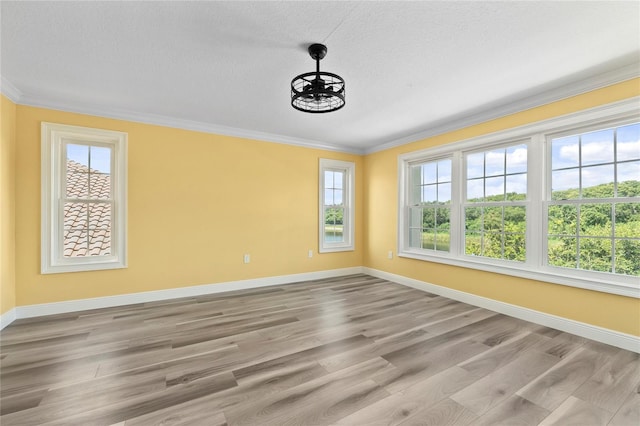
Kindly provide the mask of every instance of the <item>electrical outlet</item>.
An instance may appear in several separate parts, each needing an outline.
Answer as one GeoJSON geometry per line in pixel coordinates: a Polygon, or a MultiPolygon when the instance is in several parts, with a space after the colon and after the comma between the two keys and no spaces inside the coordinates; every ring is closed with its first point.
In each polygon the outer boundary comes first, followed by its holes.
{"type": "Polygon", "coordinates": [[[388,259],[393,259],[393,251],[389,250],[388,253],[388,259]]]}
{"type": "Polygon", "coordinates": [[[245,264],[251,263],[250,262],[250,254],[244,254],[243,260],[245,264]]]}
{"type": "Polygon", "coordinates": [[[312,258],[313,256],[313,250],[309,249],[311,250],[308,250],[308,258],[312,258]]]}

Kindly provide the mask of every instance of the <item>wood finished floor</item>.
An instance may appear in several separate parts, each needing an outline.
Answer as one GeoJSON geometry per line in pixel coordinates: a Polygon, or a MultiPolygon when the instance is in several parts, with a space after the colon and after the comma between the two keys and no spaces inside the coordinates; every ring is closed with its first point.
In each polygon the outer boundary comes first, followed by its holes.
{"type": "Polygon", "coordinates": [[[0,402],[2,426],[19,425],[382,425],[630,425],[640,425],[640,360],[637,354],[364,275],[357,275],[267,288],[88,311],[15,321],[0,333],[0,402]]]}

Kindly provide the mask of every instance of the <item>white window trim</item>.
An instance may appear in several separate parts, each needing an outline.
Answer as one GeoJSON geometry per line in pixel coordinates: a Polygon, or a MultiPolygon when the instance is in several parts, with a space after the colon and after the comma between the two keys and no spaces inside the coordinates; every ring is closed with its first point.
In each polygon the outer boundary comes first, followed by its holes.
{"type": "Polygon", "coordinates": [[[127,134],[122,132],[42,122],[41,127],[41,272],[43,274],[127,268],[127,134]],[[62,144],[65,139],[79,140],[87,143],[110,146],[113,150],[114,172],[112,179],[112,190],[114,194],[115,205],[112,221],[112,255],[70,258],[64,258],[61,248],[62,228],[61,209],[58,208],[61,182],[61,174],[65,169],[62,153],[62,144]]]}
{"type": "Polygon", "coordinates": [[[328,159],[321,158],[319,164],[319,215],[318,219],[319,227],[319,253],[325,253],[347,251],[351,251],[355,250],[354,230],[355,230],[355,163],[351,162],[328,159]],[[324,170],[339,170],[344,172],[346,177],[343,198],[345,211],[343,217],[343,228],[344,242],[333,243],[324,241],[325,232],[324,231],[324,170]]]}
{"type": "Polygon", "coordinates": [[[547,157],[545,137],[575,128],[583,129],[592,126],[606,126],[615,121],[616,125],[639,120],[640,116],[640,97],[634,97],[626,100],[474,138],[432,148],[398,155],[398,256],[408,258],[463,267],[620,295],[640,298],[640,281],[637,277],[546,266],[545,244],[540,235],[545,235],[546,227],[542,206],[547,186],[547,171],[540,166],[547,157]],[[528,139],[528,188],[527,231],[527,261],[523,263],[464,255],[464,242],[463,227],[460,206],[463,201],[464,185],[463,153],[474,151],[528,139]],[[453,155],[452,173],[451,252],[432,252],[410,248],[407,232],[409,222],[404,211],[408,201],[409,163],[442,157],[447,155],[453,155]]]}

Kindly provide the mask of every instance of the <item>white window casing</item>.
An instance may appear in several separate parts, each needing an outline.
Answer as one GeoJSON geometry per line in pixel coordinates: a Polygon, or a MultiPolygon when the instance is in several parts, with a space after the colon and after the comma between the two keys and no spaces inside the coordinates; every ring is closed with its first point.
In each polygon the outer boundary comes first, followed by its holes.
{"type": "Polygon", "coordinates": [[[127,134],[122,132],[43,122],[41,128],[41,272],[46,274],[123,268],[127,267],[127,134]],[[88,164],[72,160],[72,152],[87,153],[88,164]],[[94,166],[90,161],[94,152],[94,166]],[[75,188],[84,188],[78,192],[75,188]]]}

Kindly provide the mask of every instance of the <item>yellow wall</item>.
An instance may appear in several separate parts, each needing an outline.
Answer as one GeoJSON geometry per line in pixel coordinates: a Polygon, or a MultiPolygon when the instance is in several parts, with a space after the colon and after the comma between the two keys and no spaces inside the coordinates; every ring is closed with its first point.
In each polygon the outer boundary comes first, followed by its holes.
{"type": "Polygon", "coordinates": [[[397,155],[404,153],[465,139],[640,95],[640,80],[636,79],[562,101],[381,152],[360,156],[208,134],[24,106],[15,106],[3,99],[2,130],[2,211],[3,247],[14,240],[5,238],[5,207],[15,201],[15,302],[13,285],[5,286],[4,267],[10,254],[3,254],[2,313],[11,307],[255,278],[326,270],[362,265],[618,331],[640,336],[640,300],[456,267],[402,258],[387,259],[387,251],[397,249],[397,155]],[[124,131],[129,135],[128,229],[129,268],[120,270],[40,275],[40,125],[42,121],[124,131]],[[317,255],[318,159],[322,157],[356,162],[356,251],[317,255]],[[14,163],[5,168],[5,151],[16,150],[14,163]],[[16,194],[5,191],[14,176],[16,194]],[[251,264],[242,264],[243,253],[251,253],[251,264]],[[306,258],[309,248],[315,250],[313,259],[306,258]]]}
{"type": "Polygon", "coordinates": [[[363,197],[362,160],[360,156],[209,134],[23,106],[17,106],[17,162],[16,229],[18,237],[16,251],[17,302],[18,306],[180,287],[359,266],[363,265],[363,197]],[[128,132],[128,269],[40,275],[40,125],[43,121],[128,132]],[[321,157],[356,162],[356,251],[318,255],[318,164],[321,157]],[[251,263],[243,264],[243,253],[251,254],[251,263]],[[312,259],[307,256],[309,248],[315,252],[312,259]]]}
{"type": "Polygon", "coordinates": [[[367,234],[365,241],[365,265],[372,268],[424,281],[462,291],[630,334],[640,336],[640,300],[636,299],[502,275],[435,263],[403,258],[387,259],[387,252],[397,248],[397,208],[398,192],[397,156],[401,154],[466,139],[597,106],[640,95],[640,79],[635,79],[551,104],[395,148],[368,155],[365,160],[365,219],[367,234]]]}
{"type": "Polygon", "coordinates": [[[15,157],[16,135],[15,131],[16,121],[16,105],[0,94],[1,137],[0,142],[0,315],[16,307],[15,268],[15,194],[15,157]]]}

